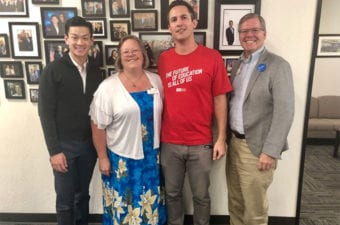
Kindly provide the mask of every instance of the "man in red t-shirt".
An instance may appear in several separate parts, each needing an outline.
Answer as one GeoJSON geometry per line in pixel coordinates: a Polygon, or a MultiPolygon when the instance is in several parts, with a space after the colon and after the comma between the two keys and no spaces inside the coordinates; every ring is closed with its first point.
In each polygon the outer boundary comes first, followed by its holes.
{"type": "Polygon", "coordinates": [[[208,225],[210,216],[210,198],[208,190],[210,183],[209,178],[212,162],[221,158],[226,153],[226,137],[227,103],[226,95],[232,88],[227,75],[225,66],[219,52],[197,44],[194,38],[194,30],[197,24],[193,8],[186,1],[174,1],[169,5],[168,24],[169,30],[175,43],[175,47],[164,52],[160,56],[158,63],[158,70],[163,83],[165,95],[161,139],[162,143],[161,150],[161,164],[165,179],[168,220],[169,225],[177,224],[183,225],[182,191],[185,173],[187,172],[194,200],[194,225],[208,225]],[[212,129],[213,114],[216,119],[218,139],[213,146],[212,129]]]}

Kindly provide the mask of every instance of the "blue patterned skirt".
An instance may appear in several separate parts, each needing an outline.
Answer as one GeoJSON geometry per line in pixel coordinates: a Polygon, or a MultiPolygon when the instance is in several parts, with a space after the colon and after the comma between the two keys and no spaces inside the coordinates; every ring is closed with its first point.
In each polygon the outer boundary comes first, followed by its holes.
{"type": "Polygon", "coordinates": [[[166,212],[164,194],[164,189],[161,183],[161,178],[159,160],[159,148],[153,149],[153,96],[143,92],[130,93],[139,106],[141,114],[143,146],[144,158],[139,160],[132,159],[120,156],[108,149],[108,155],[111,162],[111,177],[102,176],[104,213],[103,216],[103,225],[127,224],[132,225],[161,225],[166,223],[166,212]]]}

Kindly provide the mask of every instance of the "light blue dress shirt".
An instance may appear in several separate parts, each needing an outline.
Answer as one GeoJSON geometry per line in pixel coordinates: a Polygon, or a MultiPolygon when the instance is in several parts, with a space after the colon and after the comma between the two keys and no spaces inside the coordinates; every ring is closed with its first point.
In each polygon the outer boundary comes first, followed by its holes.
{"type": "Polygon", "coordinates": [[[230,102],[230,124],[231,130],[235,131],[241,134],[245,134],[243,123],[243,104],[245,99],[245,95],[251,75],[258,61],[261,54],[265,47],[262,47],[256,51],[247,58],[246,59],[243,53],[240,58],[241,62],[240,66],[234,79],[232,84],[233,90],[232,96],[230,102]]]}

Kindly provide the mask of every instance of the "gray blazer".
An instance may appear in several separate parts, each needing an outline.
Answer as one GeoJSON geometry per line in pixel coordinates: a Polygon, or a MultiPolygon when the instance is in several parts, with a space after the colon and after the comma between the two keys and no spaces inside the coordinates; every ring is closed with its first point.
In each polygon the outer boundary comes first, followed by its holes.
{"type": "MultiPolygon", "coordinates": [[[[259,156],[262,152],[275,158],[280,158],[282,152],[288,149],[287,137],[293,120],[294,112],[294,90],[291,67],[288,62],[281,57],[269,52],[264,49],[252,74],[247,88],[243,105],[243,116],[245,135],[248,146],[254,155],[259,156]]],[[[232,67],[231,78],[232,83],[240,66],[239,59],[232,67]]],[[[231,93],[229,98],[233,98],[233,93],[231,93]]]]}

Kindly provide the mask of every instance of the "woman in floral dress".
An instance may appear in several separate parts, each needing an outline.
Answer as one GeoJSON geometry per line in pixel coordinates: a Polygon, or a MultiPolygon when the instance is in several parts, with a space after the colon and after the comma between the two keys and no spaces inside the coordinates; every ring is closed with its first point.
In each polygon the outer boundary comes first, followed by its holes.
{"type": "Polygon", "coordinates": [[[166,219],[165,203],[159,163],[159,139],[162,108],[163,89],[158,75],[144,70],[150,64],[143,44],[137,37],[130,35],[121,39],[119,46],[119,55],[115,66],[119,71],[102,82],[95,94],[91,105],[90,112],[92,123],[93,138],[99,159],[99,169],[102,174],[103,200],[104,209],[103,220],[104,225],[118,224],[141,225],[165,225],[166,219]]]}

